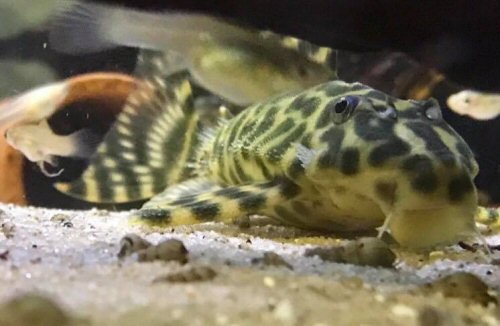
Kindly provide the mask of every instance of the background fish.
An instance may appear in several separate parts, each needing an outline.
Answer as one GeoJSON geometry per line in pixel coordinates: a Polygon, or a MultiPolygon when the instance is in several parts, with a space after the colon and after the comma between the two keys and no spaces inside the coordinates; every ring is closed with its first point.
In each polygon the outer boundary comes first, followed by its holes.
{"type": "Polygon", "coordinates": [[[448,98],[447,103],[448,107],[455,112],[461,115],[467,115],[478,120],[490,120],[496,118],[500,113],[500,94],[494,93],[486,93],[470,90],[466,90],[453,94],[448,98]]]}
{"type": "Polygon", "coordinates": [[[20,204],[51,205],[56,207],[81,208],[86,207],[66,197],[40,188],[44,186],[51,191],[51,182],[57,180],[59,172],[61,178],[68,178],[82,169],[98,141],[102,138],[117,114],[121,109],[128,95],[136,86],[136,80],[128,75],[113,73],[92,73],[77,76],[55,83],[45,85],[0,102],[0,128],[3,136],[7,134],[9,141],[2,137],[0,145],[0,201],[20,204]],[[39,168],[33,167],[34,162],[39,168]]]}
{"type": "Polygon", "coordinates": [[[307,42],[290,37],[282,37],[272,33],[244,28],[204,15],[173,12],[155,13],[114,6],[101,5],[90,2],[79,2],[67,10],[61,12],[55,17],[50,36],[50,43],[53,48],[69,53],[78,54],[99,51],[121,45],[166,51],[167,63],[166,75],[187,69],[191,74],[194,81],[210,91],[237,105],[247,105],[286,91],[298,91],[323,82],[336,78],[335,61],[336,52],[330,49],[315,46],[307,42]]]}
{"type": "Polygon", "coordinates": [[[0,129],[6,129],[14,125],[22,123],[29,123],[38,122],[51,116],[62,103],[68,95],[69,90],[68,83],[62,82],[57,82],[32,89],[18,96],[4,100],[0,106],[0,129]]]}
{"type": "Polygon", "coordinates": [[[35,124],[23,124],[11,127],[6,131],[5,136],[7,143],[16,149],[22,152],[27,159],[38,164],[46,176],[52,176],[44,167],[44,162],[56,167],[57,163],[56,156],[84,158],[90,157],[100,140],[100,138],[88,129],[83,129],[67,135],[56,135],[45,119],[40,122],[35,124]]]}
{"type": "Polygon", "coordinates": [[[223,17],[242,24],[304,39],[319,45],[345,50],[360,52],[369,52],[385,50],[404,52],[425,65],[433,67],[453,81],[469,87],[486,91],[498,91],[500,87],[500,63],[498,59],[500,55],[500,17],[499,2],[495,0],[478,1],[474,0],[465,0],[461,1],[445,0],[437,2],[432,0],[410,1],[388,0],[289,0],[271,1],[267,0],[237,1],[214,0],[210,1],[162,0],[97,0],[101,3],[120,3],[135,7],[146,7],[161,10],[180,11],[188,13],[200,13],[223,17]]]}
{"type": "Polygon", "coordinates": [[[17,96],[6,99],[0,103],[0,130],[4,130],[14,125],[22,123],[37,123],[44,119],[48,118],[61,109],[66,106],[81,101],[96,101],[101,103],[104,111],[110,106],[121,106],[125,99],[135,86],[135,81],[133,77],[124,74],[103,72],[105,73],[94,73],[79,75],[59,82],[43,85],[27,91],[17,96]]]}

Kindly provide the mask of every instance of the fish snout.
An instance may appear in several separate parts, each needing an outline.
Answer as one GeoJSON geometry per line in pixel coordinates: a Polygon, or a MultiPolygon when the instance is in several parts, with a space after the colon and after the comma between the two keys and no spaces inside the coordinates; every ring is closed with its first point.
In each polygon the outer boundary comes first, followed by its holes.
{"type": "Polygon", "coordinates": [[[476,196],[475,187],[473,181],[474,175],[471,171],[471,167],[458,157],[447,153],[436,153],[433,159],[425,155],[413,155],[404,161],[401,168],[406,179],[406,187],[408,194],[407,199],[401,199],[407,202],[413,202],[410,206],[414,207],[421,205],[433,206],[454,205],[459,205],[461,201],[474,201],[476,196]]]}

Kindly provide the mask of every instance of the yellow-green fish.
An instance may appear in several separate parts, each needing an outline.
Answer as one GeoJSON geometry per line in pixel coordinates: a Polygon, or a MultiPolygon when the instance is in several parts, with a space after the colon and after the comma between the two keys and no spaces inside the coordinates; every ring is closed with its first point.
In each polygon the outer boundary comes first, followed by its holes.
{"type": "Polygon", "coordinates": [[[120,45],[138,47],[147,49],[165,51],[166,65],[164,71],[167,75],[187,69],[196,83],[232,103],[240,105],[248,105],[286,91],[299,91],[326,81],[336,78],[336,52],[328,48],[319,47],[298,39],[240,27],[207,15],[172,12],[153,13],[116,6],[98,4],[90,2],[78,2],[55,17],[50,37],[51,46],[64,52],[77,53],[93,52],[120,45]]]}
{"type": "Polygon", "coordinates": [[[77,181],[55,185],[61,192],[92,202],[119,203],[150,199],[134,216],[147,223],[158,225],[190,224],[211,221],[231,222],[245,214],[263,214],[282,223],[308,229],[339,231],[358,231],[379,228],[389,231],[400,244],[413,248],[447,244],[475,234],[475,213],[477,221],[499,227],[498,211],[478,209],[476,189],[472,181],[479,170],[473,155],[465,142],[442,118],[439,105],[435,100],[411,101],[397,99],[359,83],[350,84],[340,81],[327,82],[302,92],[285,94],[251,106],[230,120],[221,120],[220,125],[211,129],[205,127],[194,107],[190,84],[185,75],[177,74],[164,79],[152,77],[132,96],[91,161],[90,166],[77,181]]]}

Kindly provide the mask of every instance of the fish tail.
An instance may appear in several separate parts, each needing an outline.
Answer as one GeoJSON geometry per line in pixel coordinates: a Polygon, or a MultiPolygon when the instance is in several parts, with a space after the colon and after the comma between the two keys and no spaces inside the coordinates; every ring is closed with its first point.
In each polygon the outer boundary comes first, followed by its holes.
{"type": "Polygon", "coordinates": [[[49,36],[49,43],[52,48],[58,51],[73,54],[88,53],[97,52],[115,47],[116,45],[112,38],[113,18],[110,14],[108,6],[90,3],[86,4],[81,2],[77,2],[71,6],[64,8],[52,17],[49,36]]]}
{"type": "Polygon", "coordinates": [[[228,36],[232,34],[239,35],[245,31],[234,25],[222,22],[206,15],[171,12],[156,13],[112,5],[99,4],[88,1],[77,1],[74,5],[62,10],[53,17],[49,37],[49,42],[54,49],[65,53],[76,54],[96,52],[122,45],[157,50],[163,50],[167,49],[183,53],[190,50],[196,39],[200,37],[200,33],[222,34],[228,36]]]}
{"type": "Polygon", "coordinates": [[[500,207],[485,207],[479,206],[476,212],[475,218],[476,222],[485,225],[489,228],[495,232],[500,231],[500,207]]]}
{"type": "Polygon", "coordinates": [[[69,182],[54,184],[58,190],[71,196],[91,202],[110,203],[121,203],[139,201],[149,198],[162,191],[169,186],[192,176],[193,169],[190,162],[194,160],[195,153],[199,144],[201,128],[198,115],[194,110],[191,87],[186,74],[178,74],[167,77],[162,76],[162,55],[144,53],[138,64],[138,74],[146,76],[139,84],[138,88],[129,96],[123,109],[90,160],[89,165],[79,179],[69,182]]]}

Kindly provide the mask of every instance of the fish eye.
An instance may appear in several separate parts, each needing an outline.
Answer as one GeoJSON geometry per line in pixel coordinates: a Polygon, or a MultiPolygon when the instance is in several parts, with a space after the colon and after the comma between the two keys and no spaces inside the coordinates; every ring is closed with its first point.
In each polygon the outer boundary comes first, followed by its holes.
{"type": "Polygon", "coordinates": [[[442,118],[442,116],[441,109],[437,106],[433,106],[426,108],[424,112],[425,116],[430,120],[438,120],[442,118]]]}
{"type": "Polygon", "coordinates": [[[340,98],[338,102],[335,105],[335,113],[339,114],[344,112],[348,110],[352,110],[358,105],[359,101],[358,97],[352,96],[346,96],[341,98],[340,98]]]}
{"type": "Polygon", "coordinates": [[[464,99],[464,103],[466,104],[470,104],[470,97],[468,96],[467,95],[464,99]]]}
{"type": "Polygon", "coordinates": [[[341,98],[335,103],[333,113],[333,119],[334,123],[341,123],[346,121],[351,115],[354,110],[358,105],[360,101],[358,97],[349,95],[341,98]]]}

